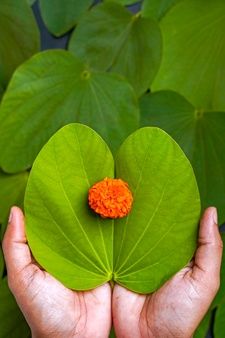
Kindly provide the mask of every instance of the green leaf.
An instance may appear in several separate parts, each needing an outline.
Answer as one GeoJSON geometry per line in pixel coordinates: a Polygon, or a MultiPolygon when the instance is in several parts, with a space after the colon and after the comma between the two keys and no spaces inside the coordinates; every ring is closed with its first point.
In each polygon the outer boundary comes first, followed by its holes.
{"type": "Polygon", "coordinates": [[[109,338],[116,338],[115,331],[113,327],[112,328],[110,332],[109,338]]]}
{"type": "Polygon", "coordinates": [[[157,128],[143,128],[134,133],[124,142],[119,151],[116,161],[116,176],[128,181],[135,200],[132,210],[128,217],[116,221],[114,247],[114,277],[116,281],[134,291],[144,293],[152,292],[160,286],[191,259],[195,248],[195,242],[197,234],[197,222],[200,211],[198,190],[193,171],[189,162],[180,148],[169,135],[157,128]]]}
{"type": "Polygon", "coordinates": [[[18,174],[12,175],[8,175],[0,171],[0,201],[1,199],[0,208],[0,223],[4,222],[7,218],[9,211],[10,208],[15,204],[21,207],[22,207],[23,203],[23,199],[29,173],[27,172],[23,172],[18,174]]]}
{"type": "Polygon", "coordinates": [[[1,200],[0,207],[0,224],[2,224],[2,227],[0,233],[0,237],[1,239],[4,232],[4,229],[3,224],[6,224],[10,208],[14,205],[16,205],[20,207],[23,207],[23,203],[25,190],[27,182],[28,176],[28,172],[25,172],[14,175],[8,175],[0,171],[0,202],[1,200]]]}
{"type": "Polygon", "coordinates": [[[214,337],[217,338],[224,338],[225,319],[225,300],[224,303],[223,303],[217,308],[215,316],[214,329],[213,328],[214,333],[214,337]]]}
{"type": "Polygon", "coordinates": [[[143,0],[104,0],[104,2],[114,2],[125,6],[130,5],[137,3],[139,3],[143,0]]]}
{"type": "Polygon", "coordinates": [[[96,6],[89,12],[83,16],[72,36],[69,45],[69,50],[89,64],[93,68],[99,70],[109,70],[121,74],[127,78],[134,88],[138,95],[143,94],[150,86],[152,81],[155,76],[160,64],[161,58],[161,34],[157,23],[147,18],[142,18],[139,14],[133,15],[124,7],[116,3],[109,2],[96,6]]]}
{"type": "Polygon", "coordinates": [[[224,201],[222,197],[225,193],[225,141],[224,137],[225,129],[225,112],[206,112],[198,110],[183,97],[177,93],[170,91],[160,91],[155,93],[146,95],[140,100],[141,114],[141,126],[151,125],[160,127],[170,134],[179,144],[191,162],[193,166],[197,180],[201,196],[202,208],[214,205],[218,208],[219,214],[219,222],[222,223],[225,219],[225,214],[224,201]]]}
{"type": "Polygon", "coordinates": [[[207,334],[207,333],[209,330],[212,314],[212,312],[210,311],[208,311],[204,318],[201,322],[194,334],[193,338],[206,338],[207,334]]]}
{"type": "MultiPolygon", "coordinates": [[[[3,275],[4,267],[4,262],[2,250],[0,245],[0,282],[1,284],[1,279],[3,275]]],[[[1,226],[0,229],[1,231],[1,226]]]]}
{"type": "Polygon", "coordinates": [[[170,10],[166,16],[161,20],[161,27],[163,35],[164,47],[164,51],[160,69],[152,86],[153,90],[169,89],[174,90],[183,95],[199,109],[220,111],[225,109],[225,97],[224,93],[225,87],[225,79],[224,75],[225,61],[224,35],[225,27],[224,13],[225,13],[225,0],[186,0],[180,2],[170,10]]]}
{"type": "Polygon", "coordinates": [[[106,177],[114,177],[114,161],[109,149],[96,132],[86,126],[78,124],[71,124],[58,131],[43,148],[35,161],[30,174],[25,197],[26,227],[29,244],[36,259],[44,268],[68,287],[78,290],[91,289],[112,279],[122,285],[137,292],[148,293],[158,287],[168,278],[187,263],[192,256],[196,246],[197,226],[200,211],[198,190],[191,166],[187,159],[177,144],[164,132],[156,128],[144,128],[131,135],[121,147],[116,160],[116,176],[128,182],[134,197],[134,203],[132,211],[128,217],[116,220],[102,219],[90,210],[87,204],[87,192],[92,185],[106,177]]]}
{"type": "MultiPolygon", "coordinates": [[[[212,304],[211,308],[213,308],[222,305],[220,304],[224,304],[225,307],[225,253],[223,253],[223,255],[221,267],[221,271],[220,276],[221,276],[220,281],[220,288],[212,304]]],[[[225,233],[221,233],[222,238],[224,247],[225,249],[225,233]]]]}
{"type": "Polygon", "coordinates": [[[29,179],[25,197],[26,223],[27,236],[34,256],[43,267],[67,286],[74,289],[90,289],[111,279],[112,265],[113,221],[100,219],[89,210],[87,203],[87,191],[96,182],[105,177],[113,177],[114,171],[113,158],[108,148],[101,138],[92,130],[85,126],[79,125],[68,125],[55,134],[45,146],[35,161],[29,179]]]}
{"type": "Polygon", "coordinates": [[[0,103],[2,98],[2,97],[4,93],[4,90],[3,85],[2,87],[0,83],[0,103]]]}
{"type": "Polygon", "coordinates": [[[19,65],[39,50],[39,31],[31,9],[26,0],[1,0],[0,3],[0,74],[0,82],[5,88],[13,72],[16,68],[19,65]]]}
{"type": "Polygon", "coordinates": [[[57,50],[39,53],[19,68],[15,73],[3,98],[0,110],[0,165],[6,172],[13,173],[30,168],[37,154],[53,133],[63,126],[71,122],[82,122],[94,128],[108,143],[114,152],[125,138],[132,132],[138,128],[139,120],[139,109],[133,89],[125,80],[116,75],[89,71],[86,66],[69,52],[57,50]]]}
{"type": "Polygon", "coordinates": [[[164,15],[177,3],[182,0],[144,0],[143,2],[142,9],[142,13],[143,17],[149,17],[157,20],[161,20],[164,15]]]}
{"type": "Polygon", "coordinates": [[[48,1],[44,0],[40,0],[40,8],[43,19],[49,31],[56,36],[60,36],[68,31],[77,24],[79,19],[85,11],[87,11],[93,2],[93,0],[69,0],[65,1],[61,0],[54,0],[48,1]]]}
{"type": "Polygon", "coordinates": [[[27,0],[30,6],[32,6],[35,2],[37,0],[27,0]]]}
{"type": "Polygon", "coordinates": [[[3,280],[0,280],[0,324],[1,322],[0,331],[0,337],[3,338],[7,337],[14,338],[19,338],[17,337],[26,338],[31,337],[30,330],[22,314],[17,305],[15,300],[8,287],[7,280],[5,277],[3,280]]]}
{"type": "MultiPolygon", "coordinates": [[[[223,338],[224,334],[225,320],[225,254],[223,253],[222,263],[221,267],[221,271],[220,288],[215,298],[211,307],[212,308],[217,307],[215,315],[214,325],[213,329],[215,338],[223,338]]],[[[221,233],[222,238],[224,247],[225,247],[225,233],[221,233]]]]}

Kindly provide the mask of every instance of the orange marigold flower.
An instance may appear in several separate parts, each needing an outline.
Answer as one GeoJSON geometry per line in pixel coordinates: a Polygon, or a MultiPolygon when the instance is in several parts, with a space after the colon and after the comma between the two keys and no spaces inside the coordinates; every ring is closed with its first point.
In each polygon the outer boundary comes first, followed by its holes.
{"type": "Polygon", "coordinates": [[[90,208],[92,209],[102,217],[105,218],[120,218],[126,216],[130,212],[132,205],[133,199],[131,191],[129,189],[128,184],[121,179],[117,179],[105,178],[105,179],[93,185],[89,190],[89,194],[88,199],[90,208]]]}

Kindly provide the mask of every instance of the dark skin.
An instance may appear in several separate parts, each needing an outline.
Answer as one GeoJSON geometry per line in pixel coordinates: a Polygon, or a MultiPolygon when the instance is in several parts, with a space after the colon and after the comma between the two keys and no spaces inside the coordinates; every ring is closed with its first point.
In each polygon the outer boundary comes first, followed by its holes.
{"type": "Polygon", "coordinates": [[[149,295],[140,295],[132,292],[118,285],[112,291],[108,283],[91,291],[81,292],[76,292],[66,288],[54,278],[40,268],[33,259],[25,237],[25,231],[24,218],[21,210],[16,207],[12,207],[12,215],[3,242],[3,247],[8,273],[8,283],[31,329],[33,338],[68,338],[72,337],[89,338],[105,338],[109,336],[112,320],[118,338],[175,338],[191,338],[208,309],[219,288],[220,276],[220,269],[222,254],[222,241],[218,230],[216,209],[212,207],[206,210],[201,220],[198,246],[193,261],[162,286],[159,290],[149,295]]]}

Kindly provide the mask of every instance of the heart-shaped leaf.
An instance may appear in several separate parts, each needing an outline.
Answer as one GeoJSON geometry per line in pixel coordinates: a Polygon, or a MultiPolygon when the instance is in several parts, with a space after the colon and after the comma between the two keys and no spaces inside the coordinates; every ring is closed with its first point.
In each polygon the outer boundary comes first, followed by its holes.
{"type": "Polygon", "coordinates": [[[69,45],[69,49],[86,62],[93,68],[99,70],[109,70],[124,75],[130,82],[135,89],[138,95],[143,94],[150,86],[152,81],[155,76],[160,64],[161,58],[161,34],[158,25],[150,19],[143,18],[139,15],[134,15],[121,5],[108,2],[95,7],[89,12],[83,16],[72,36],[69,45]]]}
{"type": "Polygon", "coordinates": [[[23,207],[24,194],[27,182],[28,176],[28,172],[25,172],[14,175],[8,175],[0,171],[0,224],[2,224],[2,226],[0,232],[0,238],[4,237],[3,236],[4,230],[4,225],[6,224],[10,208],[14,205],[16,205],[20,207],[23,207]]]}
{"type": "Polygon", "coordinates": [[[161,20],[164,15],[177,3],[182,0],[145,0],[143,1],[142,10],[142,15],[145,17],[149,17],[157,20],[161,20]]]}
{"type": "Polygon", "coordinates": [[[8,287],[7,280],[5,277],[3,280],[0,280],[0,324],[1,322],[0,331],[0,337],[5,338],[5,337],[16,338],[20,337],[25,338],[31,337],[30,330],[23,316],[16,303],[15,299],[11,293],[8,287]]]}
{"type": "Polygon", "coordinates": [[[39,50],[39,33],[32,11],[26,0],[1,0],[0,3],[0,74],[0,82],[5,88],[13,72],[17,66],[39,50]]]}
{"type": "Polygon", "coordinates": [[[161,27],[163,35],[164,47],[164,51],[161,66],[152,87],[153,90],[169,89],[174,90],[183,95],[199,109],[220,111],[225,109],[225,78],[224,74],[225,64],[225,54],[224,41],[225,21],[224,17],[225,9],[225,0],[186,0],[180,2],[170,10],[161,22],[161,27]]]}
{"type": "Polygon", "coordinates": [[[87,193],[90,186],[104,177],[113,177],[113,158],[107,146],[97,134],[87,127],[69,125],[60,130],[44,147],[35,161],[30,176],[25,197],[26,220],[28,238],[34,255],[45,268],[69,287],[76,289],[87,289],[103,283],[111,278],[112,268],[113,221],[100,219],[89,210],[87,203],[87,193]],[[46,242],[47,236],[50,241],[46,242]],[[53,261],[58,263],[52,265],[53,261]]]}
{"type": "Polygon", "coordinates": [[[135,291],[148,293],[156,289],[180,268],[184,266],[191,257],[195,248],[196,230],[197,220],[199,216],[199,198],[198,191],[191,165],[179,147],[168,135],[158,128],[144,128],[133,134],[123,143],[116,159],[116,176],[128,181],[134,197],[135,203],[131,213],[125,218],[118,220],[115,225],[114,234],[114,277],[117,282],[135,291]],[[183,216],[181,210],[185,210],[183,216]]]}
{"type": "Polygon", "coordinates": [[[196,175],[201,196],[202,206],[204,208],[214,204],[219,210],[219,222],[222,223],[225,219],[224,199],[220,197],[225,195],[225,141],[224,137],[225,129],[225,112],[206,112],[198,110],[183,97],[177,93],[170,91],[160,91],[155,93],[146,95],[142,98],[140,103],[141,109],[141,126],[157,126],[163,129],[171,135],[178,143],[187,155],[193,166],[196,175]]]}
{"type": "Polygon", "coordinates": [[[56,36],[60,36],[70,30],[76,24],[83,13],[90,7],[94,0],[68,0],[70,1],[56,0],[47,1],[45,0],[40,0],[40,8],[43,19],[49,31],[56,36]]]}
{"type": "Polygon", "coordinates": [[[82,122],[96,129],[108,143],[114,152],[125,138],[132,132],[138,128],[139,118],[139,111],[137,101],[133,89],[125,80],[116,75],[97,72],[90,72],[87,67],[70,53],[65,51],[47,51],[36,55],[16,71],[3,98],[0,108],[0,166],[7,172],[12,173],[24,170],[31,167],[34,160],[40,150],[54,132],[63,126],[71,122],[82,122]]]}
{"type": "Polygon", "coordinates": [[[114,220],[100,218],[89,209],[87,201],[88,190],[94,183],[106,177],[114,177],[114,165],[113,158],[107,146],[98,134],[85,125],[71,124],[58,131],[43,148],[34,163],[28,183],[25,197],[26,229],[28,240],[35,258],[44,268],[70,288],[79,290],[90,289],[111,280],[137,292],[146,293],[153,291],[179,269],[185,265],[192,256],[196,245],[197,226],[200,210],[199,194],[191,165],[177,144],[164,132],[157,128],[144,128],[129,136],[120,148],[116,161],[116,176],[128,182],[134,197],[134,204],[131,212],[126,218],[114,220]]]}

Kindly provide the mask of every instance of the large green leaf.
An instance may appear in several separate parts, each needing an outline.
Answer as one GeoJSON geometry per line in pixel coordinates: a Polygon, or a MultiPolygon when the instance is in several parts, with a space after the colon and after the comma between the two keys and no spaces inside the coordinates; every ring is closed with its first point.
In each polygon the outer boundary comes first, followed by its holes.
{"type": "Polygon", "coordinates": [[[127,217],[117,221],[114,231],[114,277],[117,282],[135,291],[148,293],[156,289],[174,273],[186,264],[194,252],[197,227],[197,220],[199,216],[199,198],[198,191],[191,165],[179,147],[168,135],[158,128],[144,128],[134,133],[124,142],[119,151],[116,161],[116,175],[129,182],[135,201],[132,211],[127,217]]]}
{"type": "Polygon", "coordinates": [[[13,72],[17,66],[39,50],[39,33],[32,11],[26,0],[1,0],[0,3],[0,74],[0,82],[5,88],[13,72]]]}
{"type": "Polygon", "coordinates": [[[139,121],[139,111],[137,101],[133,89],[125,80],[116,75],[97,72],[90,72],[84,64],[67,51],[49,51],[37,54],[23,65],[16,71],[2,100],[0,108],[0,166],[7,172],[11,173],[20,171],[30,167],[41,148],[47,141],[51,135],[61,127],[71,122],[81,122],[90,126],[100,133],[114,151],[131,132],[137,129],[139,121]]]}
{"type": "Polygon", "coordinates": [[[27,338],[31,336],[30,330],[22,314],[17,305],[15,300],[8,287],[7,280],[5,277],[3,280],[0,280],[0,324],[1,322],[0,329],[0,338],[27,338]]]}
{"type": "Polygon", "coordinates": [[[63,282],[66,286],[76,289],[88,289],[104,283],[112,278],[113,221],[100,219],[89,210],[87,203],[87,191],[96,182],[105,177],[113,177],[114,173],[113,158],[107,146],[97,134],[87,127],[80,125],[69,125],[60,130],[44,147],[35,161],[29,179],[25,197],[26,225],[28,239],[34,256],[43,267],[63,282]]]}
{"type": "Polygon", "coordinates": [[[7,220],[10,208],[14,205],[16,205],[20,207],[23,207],[23,203],[25,190],[27,182],[28,176],[28,172],[25,172],[13,175],[8,175],[0,171],[0,202],[1,200],[0,207],[0,224],[2,224],[2,229],[1,227],[0,234],[0,238],[2,238],[4,231],[4,227],[3,225],[6,225],[7,220]]]}
{"type": "Polygon", "coordinates": [[[90,7],[94,0],[65,0],[67,1],[59,0],[54,0],[48,1],[44,0],[40,0],[40,8],[43,19],[46,25],[50,32],[57,36],[60,36],[68,31],[76,24],[83,13],[90,7]]]}
{"type": "Polygon", "coordinates": [[[139,14],[134,15],[121,5],[108,2],[95,7],[81,19],[71,38],[69,45],[69,49],[95,69],[100,70],[108,70],[122,74],[128,79],[135,89],[138,95],[143,94],[149,87],[159,67],[161,59],[161,34],[157,23],[147,18],[142,18],[139,14]]]}
{"type": "Polygon", "coordinates": [[[186,0],[180,2],[170,10],[166,16],[161,20],[161,27],[163,35],[164,47],[164,51],[161,66],[152,87],[153,90],[169,89],[174,90],[183,95],[199,109],[220,111],[225,109],[225,78],[224,74],[225,62],[225,46],[224,42],[225,20],[225,0],[186,0]]]}
{"type": "Polygon", "coordinates": [[[205,208],[211,205],[215,205],[219,211],[219,219],[222,223],[225,219],[225,214],[224,201],[223,197],[225,193],[225,141],[224,137],[225,129],[225,112],[207,112],[199,111],[183,97],[177,93],[170,91],[160,91],[155,93],[146,95],[142,98],[140,103],[141,109],[141,126],[151,125],[160,127],[170,134],[178,143],[184,151],[193,165],[201,195],[202,207],[205,208]]]}
{"type": "Polygon", "coordinates": [[[94,183],[106,177],[114,177],[114,164],[112,155],[103,140],[91,129],[81,124],[71,124],[58,131],[43,148],[34,163],[29,179],[25,197],[26,227],[29,244],[36,259],[44,268],[70,288],[81,290],[93,288],[112,279],[132,290],[144,293],[151,292],[179,269],[185,265],[192,256],[196,245],[197,225],[200,209],[199,194],[191,165],[177,144],[164,132],[156,128],[144,128],[131,135],[121,147],[116,160],[116,175],[128,182],[135,198],[132,211],[128,217],[118,220],[102,219],[89,209],[87,203],[87,191],[94,183]]]}
{"type": "Polygon", "coordinates": [[[161,18],[177,3],[182,0],[145,0],[143,1],[142,10],[142,15],[145,17],[150,17],[157,20],[163,19],[161,18]]]}

